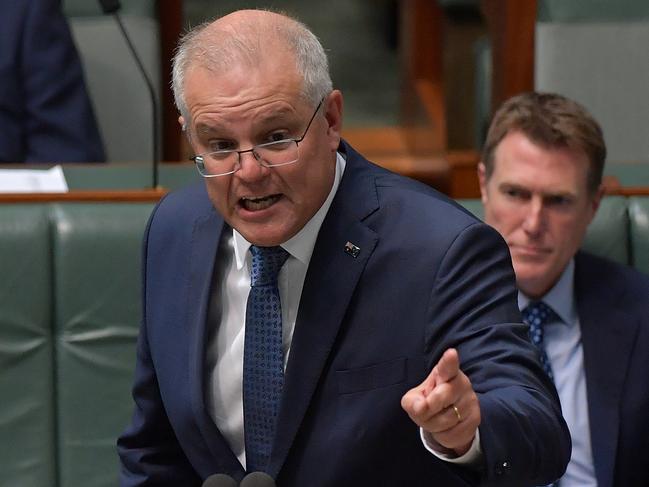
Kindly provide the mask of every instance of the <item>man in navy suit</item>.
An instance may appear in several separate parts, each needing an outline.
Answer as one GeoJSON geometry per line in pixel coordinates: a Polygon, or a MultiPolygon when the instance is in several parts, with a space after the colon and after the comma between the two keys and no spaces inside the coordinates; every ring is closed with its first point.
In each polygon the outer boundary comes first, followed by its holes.
{"type": "Polygon", "coordinates": [[[313,34],[295,20],[267,11],[240,10],[186,35],[174,59],[174,87],[182,125],[197,156],[195,162],[206,183],[171,194],[156,207],[147,228],[144,247],[144,316],[139,340],[134,395],[136,406],[131,425],[118,441],[122,486],[197,486],[212,473],[223,473],[240,480],[247,472],[264,470],[282,487],[376,485],[397,486],[536,485],[552,481],[563,473],[571,447],[556,395],[529,342],[517,308],[514,276],[506,246],[498,234],[434,190],[370,164],[341,139],[342,94],[332,88],[325,52],[313,34]],[[257,310],[264,310],[264,323],[259,327],[257,310]],[[258,415],[259,401],[271,412],[258,415]]]}
{"type": "Polygon", "coordinates": [[[479,176],[486,221],[500,231],[509,246],[519,289],[519,305],[525,317],[527,307],[543,302],[550,310],[539,352],[547,357],[548,371],[553,376],[572,437],[572,456],[565,475],[560,480],[560,487],[621,487],[649,485],[649,471],[641,458],[649,449],[649,388],[647,384],[649,337],[649,277],[622,265],[579,251],[587,227],[594,216],[602,196],[601,183],[606,151],[601,129],[591,115],[579,104],[560,95],[547,93],[527,93],[508,100],[495,115],[487,136],[479,176]]]}
{"type": "Polygon", "coordinates": [[[85,89],[82,68],[58,0],[8,0],[3,3],[0,18],[0,162],[92,162],[105,160],[102,143],[89,99],[85,89]]]}

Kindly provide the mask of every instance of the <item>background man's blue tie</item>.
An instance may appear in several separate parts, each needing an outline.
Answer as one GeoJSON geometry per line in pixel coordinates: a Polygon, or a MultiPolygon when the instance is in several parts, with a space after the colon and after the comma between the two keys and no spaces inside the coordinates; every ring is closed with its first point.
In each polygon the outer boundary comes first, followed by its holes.
{"type": "Polygon", "coordinates": [[[252,255],[251,288],[247,303],[245,330],[243,384],[244,428],[247,472],[265,471],[268,466],[284,380],[282,338],[282,318],[280,298],[277,283],[277,277],[280,269],[288,257],[288,253],[280,247],[263,247],[251,246],[250,251],[252,255]]]}
{"type": "MultiPolygon", "coordinates": [[[[553,372],[544,345],[544,327],[548,322],[557,320],[558,316],[553,310],[542,301],[538,301],[528,305],[522,312],[523,321],[529,325],[529,334],[531,342],[536,346],[539,352],[540,361],[546,373],[553,382],[554,380],[553,372]]],[[[547,485],[547,487],[559,487],[559,481],[547,485]]]]}
{"type": "Polygon", "coordinates": [[[522,311],[523,321],[529,325],[529,334],[531,342],[538,348],[541,363],[545,371],[550,378],[554,380],[552,369],[544,345],[544,326],[549,322],[557,319],[556,313],[548,306],[544,302],[540,301],[531,303],[522,311]]]}

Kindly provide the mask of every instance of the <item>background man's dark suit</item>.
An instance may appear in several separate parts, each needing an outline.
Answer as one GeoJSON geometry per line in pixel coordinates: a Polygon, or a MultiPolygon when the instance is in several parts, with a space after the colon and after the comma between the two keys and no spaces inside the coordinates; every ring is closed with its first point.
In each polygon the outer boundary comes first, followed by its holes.
{"type": "Polygon", "coordinates": [[[105,159],[102,144],[89,100],[85,88],[81,66],[65,18],[61,12],[59,0],[4,0],[0,15],[0,162],[52,162],[101,161],[105,159]]]}
{"type": "Polygon", "coordinates": [[[647,320],[647,308],[649,304],[649,279],[636,271],[595,256],[581,252],[575,257],[575,291],[580,323],[584,356],[593,458],[599,487],[649,486],[649,472],[645,457],[649,449],[649,327],[647,320]]]}
{"type": "MultiPolygon", "coordinates": [[[[448,347],[456,347],[480,400],[482,419],[480,431],[486,464],[486,478],[501,485],[541,484],[562,473],[569,454],[569,437],[554,392],[529,346],[525,326],[506,324],[519,321],[513,272],[506,246],[497,233],[427,187],[375,167],[343,143],[341,150],[347,154],[347,165],[337,193],[319,233],[305,281],[289,359],[270,471],[281,487],[374,485],[453,486],[476,482],[469,469],[454,467],[424,450],[417,427],[399,405],[403,393],[421,382],[448,347]],[[356,258],[344,252],[347,241],[361,248],[356,258]]],[[[132,426],[119,441],[120,455],[129,472],[123,472],[122,485],[200,485],[200,479],[221,471],[240,479],[245,473],[205,410],[205,350],[209,296],[214,290],[212,272],[221,232],[229,229],[215,211],[201,185],[166,197],[152,215],[145,243],[145,304],[134,393],[137,405],[132,426]]]]}

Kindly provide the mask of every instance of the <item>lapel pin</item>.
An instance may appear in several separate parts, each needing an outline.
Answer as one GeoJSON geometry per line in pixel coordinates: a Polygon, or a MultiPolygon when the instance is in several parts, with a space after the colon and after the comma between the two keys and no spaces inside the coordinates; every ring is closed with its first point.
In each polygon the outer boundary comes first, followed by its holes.
{"type": "Polygon", "coordinates": [[[361,248],[348,241],[345,245],[344,250],[348,255],[350,255],[355,258],[359,255],[361,248]]]}

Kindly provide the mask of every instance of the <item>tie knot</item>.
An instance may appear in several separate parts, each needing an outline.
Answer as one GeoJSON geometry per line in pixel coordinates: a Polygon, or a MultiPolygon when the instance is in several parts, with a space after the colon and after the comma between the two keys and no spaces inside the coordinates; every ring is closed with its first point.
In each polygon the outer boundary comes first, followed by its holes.
{"type": "Polygon", "coordinates": [[[265,247],[251,246],[250,251],[252,255],[251,286],[258,286],[271,285],[276,283],[279,271],[289,255],[281,246],[265,247]]]}
{"type": "Polygon", "coordinates": [[[558,316],[552,308],[551,308],[542,301],[530,303],[522,312],[524,322],[531,326],[544,326],[548,321],[556,320],[558,316]]]}

